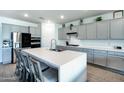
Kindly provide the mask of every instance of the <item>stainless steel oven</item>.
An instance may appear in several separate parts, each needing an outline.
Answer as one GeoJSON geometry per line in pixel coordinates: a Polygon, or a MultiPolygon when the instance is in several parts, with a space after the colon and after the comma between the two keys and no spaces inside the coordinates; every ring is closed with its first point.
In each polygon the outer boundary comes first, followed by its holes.
{"type": "Polygon", "coordinates": [[[31,37],[31,48],[36,48],[41,47],[41,38],[39,37],[31,37]]]}

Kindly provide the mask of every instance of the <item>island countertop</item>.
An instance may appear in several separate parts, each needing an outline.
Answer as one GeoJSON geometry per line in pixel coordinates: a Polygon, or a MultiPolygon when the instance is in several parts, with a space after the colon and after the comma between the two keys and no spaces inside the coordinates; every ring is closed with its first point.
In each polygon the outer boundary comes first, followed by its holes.
{"type": "Polygon", "coordinates": [[[87,79],[87,54],[85,53],[73,51],[67,50],[59,52],[48,50],[50,49],[39,48],[35,48],[33,49],[25,49],[22,51],[26,53],[30,56],[32,56],[40,60],[40,62],[42,62],[58,70],[58,81],[61,82],[73,82],[71,81],[75,82],[80,81],[78,82],[86,81],[87,79]]]}
{"type": "Polygon", "coordinates": [[[23,51],[33,56],[38,58],[42,58],[42,59],[45,63],[54,67],[57,67],[58,68],[63,65],[69,62],[70,62],[76,58],[77,58],[83,55],[86,56],[86,53],[79,52],[67,50],[59,52],[48,50],[50,49],[40,48],[35,48],[33,49],[24,49],[23,51]]]}

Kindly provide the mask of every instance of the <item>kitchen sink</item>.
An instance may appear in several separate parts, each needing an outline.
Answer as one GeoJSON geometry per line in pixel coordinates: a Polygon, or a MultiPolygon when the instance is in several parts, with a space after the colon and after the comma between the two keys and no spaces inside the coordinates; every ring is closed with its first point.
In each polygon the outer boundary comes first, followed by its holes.
{"type": "Polygon", "coordinates": [[[48,50],[59,52],[63,51],[65,50],[57,49],[50,49],[48,50]]]}

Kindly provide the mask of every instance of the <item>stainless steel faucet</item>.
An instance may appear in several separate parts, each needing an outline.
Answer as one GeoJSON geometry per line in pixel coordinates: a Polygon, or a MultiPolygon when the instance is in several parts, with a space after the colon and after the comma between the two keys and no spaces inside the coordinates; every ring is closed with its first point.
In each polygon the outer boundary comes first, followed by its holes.
{"type": "Polygon", "coordinates": [[[54,40],[55,44],[55,48],[54,49],[56,49],[56,39],[51,39],[51,44],[50,49],[53,49],[52,47],[54,46],[52,45],[54,40]]]}

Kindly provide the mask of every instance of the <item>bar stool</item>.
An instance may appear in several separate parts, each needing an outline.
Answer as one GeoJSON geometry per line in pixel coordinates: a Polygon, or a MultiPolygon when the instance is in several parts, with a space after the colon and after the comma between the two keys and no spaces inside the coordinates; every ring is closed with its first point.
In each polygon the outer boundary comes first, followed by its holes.
{"type": "Polygon", "coordinates": [[[34,77],[35,82],[57,82],[58,80],[58,71],[56,69],[50,68],[44,71],[42,71],[42,68],[40,64],[42,62],[40,60],[36,60],[32,58],[34,57],[30,57],[30,61],[32,64],[32,70],[34,77]]]}
{"type": "Polygon", "coordinates": [[[16,66],[15,75],[16,73],[17,77],[20,77],[17,79],[22,80],[23,76],[22,72],[23,73],[24,64],[22,62],[20,54],[21,50],[19,49],[15,49],[16,59],[16,66]]]}
{"type": "Polygon", "coordinates": [[[29,58],[28,54],[27,54],[23,52],[21,52],[21,56],[23,64],[24,64],[24,68],[22,69],[24,69],[23,74],[23,81],[28,82],[32,81],[33,79],[31,67],[31,63],[29,62],[29,58]]]}

